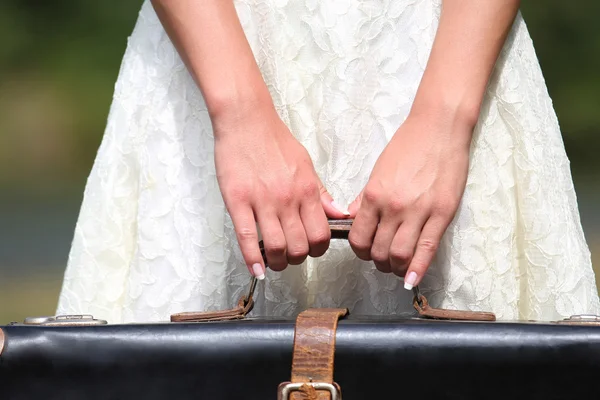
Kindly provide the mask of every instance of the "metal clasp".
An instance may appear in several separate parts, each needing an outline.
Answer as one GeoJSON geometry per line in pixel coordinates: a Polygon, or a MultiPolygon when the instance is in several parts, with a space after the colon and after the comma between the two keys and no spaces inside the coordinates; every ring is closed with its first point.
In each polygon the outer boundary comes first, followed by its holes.
{"type": "Polygon", "coordinates": [[[578,315],[572,315],[571,317],[564,319],[565,321],[582,322],[600,322],[600,316],[591,314],[580,314],[578,315]]]}
{"type": "Polygon", "coordinates": [[[291,393],[296,391],[300,391],[302,386],[306,385],[312,387],[316,390],[324,390],[329,391],[331,396],[331,400],[340,400],[342,399],[340,390],[334,385],[329,383],[321,382],[309,382],[305,383],[287,383],[280,385],[279,390],[278,396],[278,400],[288,400],[291,393]]]}
{"type": "Polygon", "coordinates": [[[421,308],[423,305],[423,303],[421,295],[418,286],[414,286],[412,289],[413,295],[414,295],[413,302],[416,302],[421,308]]]}
{"type": "Polygon", "coordinates": [[[253,301],[253,297],[256,287],[258,281],[256,277],[252,276],[248,293],[245,299],[246,303],[247,304],[253,301]]]}
{"type": "Polygon", "coordinates": [[[53,316],[31,317],[25,318],[23,325],[46,326],[87,326],[106,325],[108,321],[104,320],[96,319],[91,315],[86,315],[83,314],[79,315],[63,315],[53,316]]]}

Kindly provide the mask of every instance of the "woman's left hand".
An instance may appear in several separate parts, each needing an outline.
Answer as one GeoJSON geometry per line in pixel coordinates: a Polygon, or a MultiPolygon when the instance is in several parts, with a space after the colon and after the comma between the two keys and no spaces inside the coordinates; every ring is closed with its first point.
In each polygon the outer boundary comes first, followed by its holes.
{"type": "Polygon", "coordinates": [[[396,133],[380,156],[363,191],[349,207],[349,211],[354,220],[349,236],[350,245],[361,260],[373,260],[378,270],[387,273],[391,272],[405,278],[405,288],[410,289],[419,283],[433,259],[443,234],[454,217],[466,185],[469,161],[469,148],[473,125],[440,113],[410,115],[396,133]]]}

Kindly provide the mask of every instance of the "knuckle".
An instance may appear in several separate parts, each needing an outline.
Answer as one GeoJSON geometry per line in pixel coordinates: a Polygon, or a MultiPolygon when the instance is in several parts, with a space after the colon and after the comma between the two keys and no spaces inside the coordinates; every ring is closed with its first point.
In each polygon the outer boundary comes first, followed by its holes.
{"type": "Polygon", "coordinates": [[[243,185],[237,185],[229,187],[224,192],[227,193],[229,198],[234,202],[241,203],[245,203],[249,202],[251,198],[252,192],[251,188],[247,187],[243,185]]]}
{"type": "Polygon", "coordinates": [[[362,252],[366,252],[370,251],[370,246],[367,244],[357,239],[353,236],[350,235],[348,239],[350,246],[356,251],[362,252]]]}
{"type": "Polygon", "coordinates": [[[391,271],[390,265],[386,263],[374,262],[375,266],[377,270],[383,273],[390,273],[391,271]]]}
{"type": "Polygon", "coordinates": [[[285,242],[281,241],[274,241],[276,242],[272,242],[265,246],[265,251],[270,255],[280,255],[284,253],[286,249],[285,242]]]}
{"type": "Polygon", "coordinates": [[[373,187],[367,187],[369,188],[365,188],[363,195],[363,202],[373,204],[378,202],[381,196],[378,190],[371,188],[373,187]]]}
{"type": "Polygon", "coordinates": [[[293,246],[289,249],[288,250],[288,257],[294,259],[306,257],[308,254],[308,246],[300,245],[296,245],[298,246],[293,246]]]}
{"type": "Polygon", "coordinates": [[[386,252],[376,248],[371,249],[371,258],[377,263],[387,263],[389,258],[387,253],[386,252]]]}
{"type": "Polygon", "coordinates": [[[253,230],[249,228],[240,228],[237,233],[238,233],[238,240],[241,242],[258,242],[258,238],[257,233],[253,230]]]}
{"type": "Polygon", "coordinates": [[[300,256],[296,256],[290,255],[288,252],[288,260],[289,264],[293,265],[297,265],[301,264],[306,260],[307,256],[308,255],[300,256]]]}
{"type": "Polygon", "coordinates": [[[387,208],[393,213],[398,213],[404,211],[407,207],[407,202],[403,199],[399,197],[395,197],[389,201],[387,205],[387,208]]]}
{"type": "Polygon", "coordinates": [[[393,263],[401,265],[404,265],[410,262],[412,258],[413,254],[413,252],[409,250],[405,249],[392,249],[390,252],[390,259],[393,263]]]}
{"type": "Polygon", "coordinates": [[[418,244],[419,249],[423,250],[429,253],[434,253],[436,252],[439,245],[439,243],[435,240],[429,238],[425,238],[421,240],[420,240],[418,244]]]}
{"type": "Polygon", "coordinates": [[[309,241],[309,245],[312,246],[318,246],[326,244],[330,241],[331,234],[329,230],[320,230],[312,232],[308,239],[309,241]]]}
{"type": "Polygon", "coordinates": [[[303,184],[302,184],[300,189],[301,193],[304,198],[308,198],[317,196],[319,193],[319,189],[318,185],[314,182],[307,182],[303,184]]]}
{"type": "Polygon", "coordinates": [[[276,200],[282,205],[287,206],[292,204],[294,198],[292,190],[291,190],[287,188],[282,188],[277,191],[276,200]]]}

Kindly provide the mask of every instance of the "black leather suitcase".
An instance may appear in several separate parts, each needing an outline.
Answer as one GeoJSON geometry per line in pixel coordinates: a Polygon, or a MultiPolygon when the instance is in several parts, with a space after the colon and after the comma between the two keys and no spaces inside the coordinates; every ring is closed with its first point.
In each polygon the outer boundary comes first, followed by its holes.
{"type": "MultiPolygon", "coordinates": [[[[154,324],[110,325],[87,316],[29,319],[0,328],[0,399],[18,400],[23,399],[166,399],[325,400],[413,399],[417,400],[440,399],[600,399],[600,388],[596,380],[600,375],[600,318],[593,316],[574,316],[567,320],[543,322],[496,322],[493,314],[436,309],[429,306],[425,297],[415,288],[414,313],[390,316],[364,317],[345,314],[345,309],[309,309],[293,320],[246,318],[253,305],[252,294],[257,281],[253,279],[249,291],[232,310],[203,313],[184,313],[173,315],[170,322],[154,324]]],[[[333,237],[345,237],[350,222],[331,222],[333,237]]]]}
{"type": "MultiPolygon", "coordinates": [[[[216,322],[54,327],[16,325],[0,327],[0,399],[24,399],[170,399],[254,400],[277,399],[279,384],[290,380],[295,324],[293,320],[255,320],[250,319],[216,322]]],[[[600,391],[597,380],[600,375],[600,328],[593,321],[579,325],[544,323],[466,322],[422,319],[413,314],[386,318],[347,318],[340,321],[336,334],[334,379],[340,387],[344,400],[389,399],[599,399],[600,391]]]]}

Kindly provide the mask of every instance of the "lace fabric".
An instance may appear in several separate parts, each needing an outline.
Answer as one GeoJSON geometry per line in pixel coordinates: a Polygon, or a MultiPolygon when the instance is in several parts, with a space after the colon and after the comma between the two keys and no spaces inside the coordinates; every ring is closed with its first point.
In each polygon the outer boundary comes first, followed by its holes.
{"type": "MultiPolygon", "coordinates": [[[[233,227],[222,200],[215,175],[211,124],[204,100],[158,20],[150,3],[146,0],[129,40],[116,86],[104,137],[87,183],[58,306],[57,313],[90,313],[111,323],[165,321],[175,312],[229,308],[247,288],[249,276],[238,248],[233,227]]],[[[496,65],[473,138],[467,186],[457,215],[445,234],[435,260],[420,288],[434,306],[456,309],[492,311],[503,320],[526,319],[551,320],[582,313],[599,313],[600,309],[590,255],[582,230],[570,169],[556,116],[524,21],[519,14],[496,65]]],[[[324,184],[339,203],[351,202],[365,185],[377,157],[408,114],[431,49],[440,14],[440,0],[342,0],[323,2],[312,0],[236,0],[236,7],[243,27],[280,116],[309,152],[324,184]]],[[[356,258],[346,242],[334,239],[326,255],[280,272],[268,271],[266,280],[259,285],[253,315],[293,316],[308,307],[348,307],[354,314],[389,314],[411,309],[411,294],[403,289],[400,279],[356,258]]]]}

